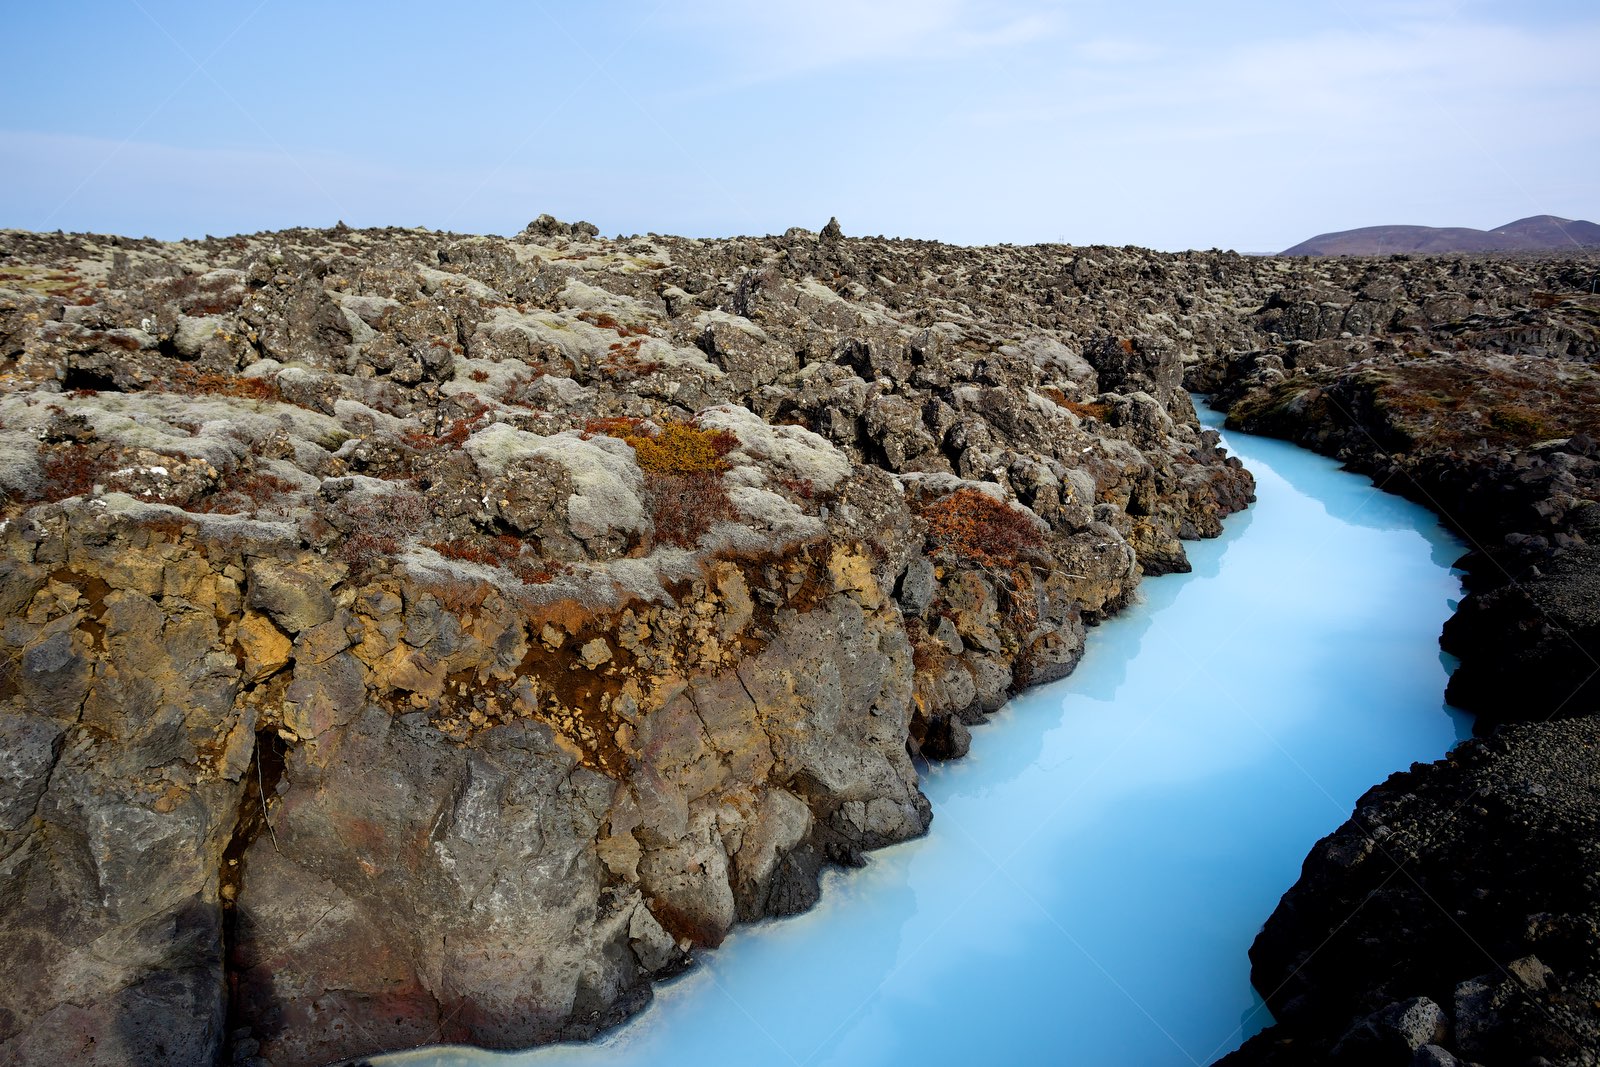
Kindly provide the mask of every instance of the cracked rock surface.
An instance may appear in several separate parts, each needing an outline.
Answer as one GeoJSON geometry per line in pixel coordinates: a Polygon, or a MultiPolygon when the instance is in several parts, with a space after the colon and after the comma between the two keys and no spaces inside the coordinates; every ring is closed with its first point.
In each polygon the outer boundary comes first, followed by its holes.
{"type": "Polygon", "coordinates": [[[1257,981],[1284,1022],[1241,1052],[1291,1062],[1504,1062],[1504,1049],[1580,1064],[1594,1034],[1593,693],[1572,670],[1593,632],[1595,308],[1592,258],[1291,259],[1059,246],[972,249],[799,230],[761,239],[617,238],[543,216],[511,239],[407,230],[301,230],[174,244],[95,235],[0,233],[0,957],[16,962],[0,996],[0,1062],[315,1064],[440,1040],[507,1048],[592,1034],[642,1006],[651,985],[740,922],[810,907],[821,868],[925,831],[915,759],[957,757],[983,738],[969,729],[1017,687],[1070,673],[1092,625],[1127,602],[1142,575],[1186,569],[1182,539],[1209,536],[1252,495],[1251,479],[1200,426],[1183,386],[1216,393],[1238,422],[1331,452],[1434,505],[1477,542],[1469,595],[1447,638],[1465,661],[1451,696],[1491,721],[1532,720],[1445,761],[1390,780],[1318,851],[1256,948],[1257,981]],[[1493,964],[1461,956],[1398,877],[1350,929],[1357,946],[1279,994],[1284,963],[1315,947],[1392,852],[1476,925],[1493,964]]]}
{"type": "Polygon", "coordinates": [[[1142,574],[1186,569],[1181,539],[1210,535],[1252,496],[1252,480],[1200,425],[1181,385],[1186,330],[1158,305],[1111,309],[1076,288],[1090,257],[1063,249],[970,249],[795,231],[772,239],[601,238],[545,217],[512,239],[407,231],[307,230],[174,244],[87,235],[0,234],[0,663],[0,955],[16,964],[0,998],[0,1062],[316,1064],[435,1041],[509,1048],[593,1034],[644,1004],[652,978],[673,973],[738,922],[810,907],[821,868],[923,833],[930,819],[913,760],[961,755],[975,723],[1017,687],[1070,672],[1091,625],[1129,600],[1142,574]]]}

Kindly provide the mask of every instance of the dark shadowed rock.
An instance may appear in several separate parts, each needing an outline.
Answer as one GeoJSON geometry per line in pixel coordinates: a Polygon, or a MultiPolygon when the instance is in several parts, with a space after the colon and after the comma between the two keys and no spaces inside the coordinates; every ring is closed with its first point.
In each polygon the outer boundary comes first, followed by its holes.
{"type": "Polygon", "coordinates": [[[1361,798],[1352,820],[1319,843],[1252,948],[1253,979],[1280,1022],[1223,1062],[1230,1064],[1352,1062],[1404,1064],[1428,1044],[1468,1061],[1579,1064],[1600,1042],[1600,1012],[1592,992],[1600,988],[1600,840],[1600,766],[1592,756],[1600,741],[1600,718],[1503,727],[1491,740],[1467,742],[1444,760],[1396,775],[1361,798]]]}

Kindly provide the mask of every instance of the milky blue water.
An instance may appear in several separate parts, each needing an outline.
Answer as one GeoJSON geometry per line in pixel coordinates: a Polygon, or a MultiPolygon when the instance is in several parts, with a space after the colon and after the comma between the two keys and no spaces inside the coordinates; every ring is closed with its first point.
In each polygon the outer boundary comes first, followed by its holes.
{"type": "Polygon", "coordinates": [[[1069,679],[1021,695],[975,733],[970,757],[927,769],[924,787],[936,813],[929,837],[874,854],[867,870],[829,873],[820,905],[808,915],[741,929],[689,974],[661,988],[651,1009],[599,1043],[507,1056],[444,1049],[396,1059],[409,1065],[741,1065],[1208,1064],[1270,1021],[1249,983],[1246,950],[1313,843],[1344,820],[1362,791],[1413,761],[1436,759],[1469,728],[1441,703],[1448,667],[1436,639],[1460,589],[1449,565],[1462,549],[1427,513],[1310,453],[1267,439],[1229,433],[1227,442],[1257,476],[1259,503],[1229,520],[1222,538],[1188,546],[1195,572],[1145,581],[1140,603],[1091,632],[1086,659],[1069,679]]]}

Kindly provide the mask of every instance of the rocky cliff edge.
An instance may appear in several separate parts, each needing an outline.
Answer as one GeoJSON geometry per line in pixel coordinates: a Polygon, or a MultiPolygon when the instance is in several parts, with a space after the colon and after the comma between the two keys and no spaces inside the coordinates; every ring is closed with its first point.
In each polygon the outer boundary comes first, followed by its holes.
{"type": "Polygon", "coordinates": [[[1172,297],[1117,311],[1038,278],[1102,278],[1120,255],[843,239],[836,228],[757,240],[618,239],[543,217],[511,240],[416,231],[307,230],[174,244],[87,235],[0,234],[0,759],[0,956],[12,964],[0,996],[0,1062],[310,1064],[439,1041],[507,1048],[592,1034],[642,1005],[651,984],[744,920],[802,910],[815,901],[819,868],[922,833],[930,820],[913,761],[963,754],[972,725],[1016,687],[1070,672],[1090,624],[1127,601],[1141,575],[1185,568],[1180,538],[1214,535],[1253,487],[1197,420],[1180,381],[1198,317],[1179,327],[1172,297]]]}

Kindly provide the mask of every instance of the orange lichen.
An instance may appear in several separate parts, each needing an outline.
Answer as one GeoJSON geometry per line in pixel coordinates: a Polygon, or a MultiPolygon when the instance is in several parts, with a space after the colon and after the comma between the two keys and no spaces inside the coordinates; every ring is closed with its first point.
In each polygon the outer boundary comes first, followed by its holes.
{"type": "Polygon", "coordinates": [[[590,432],[606,432],[623,439],[634,449],[649,488],[656,541],[692,548],[714,523],[732,519],[737,516],[720,478],[728,466],[726,457],[739,443],[735,436],[723,430],[705,430],[688,422],[665,422],[654,434],[646,432],[638,419],[591,420],[585,427],[590,432]]]}

